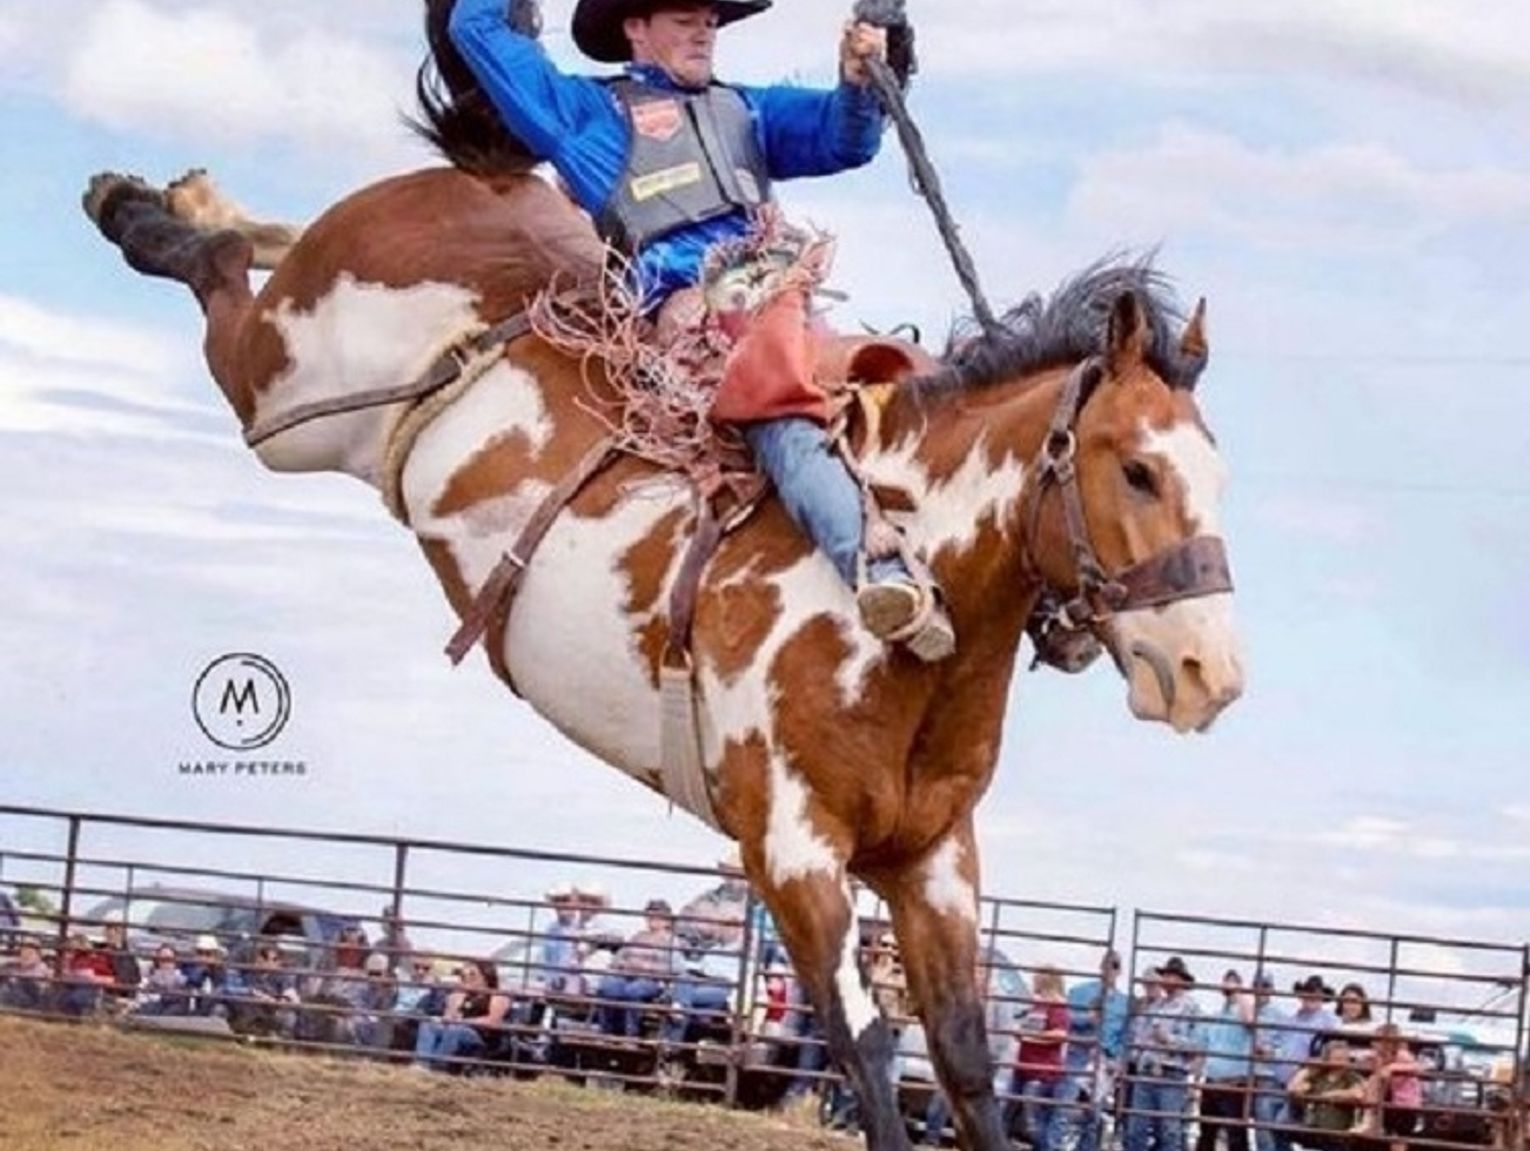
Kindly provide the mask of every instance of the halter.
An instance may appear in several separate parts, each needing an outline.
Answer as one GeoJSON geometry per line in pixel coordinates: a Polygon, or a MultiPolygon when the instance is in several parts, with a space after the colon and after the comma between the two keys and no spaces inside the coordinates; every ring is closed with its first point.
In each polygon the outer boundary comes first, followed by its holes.
{"type": "Polygon", "coordinates": [[[1101,563],[1091,541],[1076,468],[1078,418],[1104,377],[1104,366],[1097,356],[1080,363],[1067,380],[1032,472],[1036,478],[1028,494],[1030,532],[1024,562],[1027,569],[1058,602],[1048,623],[1075,632],[1107,622],[1118,613],[1160,607],[1186,600],[1234,591],[1224,542],[1219,536],[1199,535],[1173,545],[1111,576],[1101,563]],[[1028,550],[1036,538],[1043,500],[1052,486],[1061,493],[1072,555],[1078,575],[1078,592],[1070,599],[1048,584],[1028,550]]]}

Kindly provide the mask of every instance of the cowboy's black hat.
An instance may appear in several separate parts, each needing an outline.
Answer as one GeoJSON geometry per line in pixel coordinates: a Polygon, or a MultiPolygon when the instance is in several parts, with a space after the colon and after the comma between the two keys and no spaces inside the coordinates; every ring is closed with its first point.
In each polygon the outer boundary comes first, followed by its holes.
{"type": "Polygon", "coordinates": [[[1156,972],[1160,978],[1171,977],[1177,978],[1189,985],[1194,985],[1195,980],[1182,957],[1174,956],[1157,968],[1156,972]]]}
{"type": "MultiPolygon", "coordinates": [[[[604,63],[623,63],[631,59],[631,48],[621,25],[629,17],[642,17],[668,6],[682,6],[686,0],[579,0],[572,21],[572,35],[577,46],[588,58],[604,63]]],[[[773,0],[705,0],[716,10],[721,27],[766,11],[772,6],[773,0]]]]}

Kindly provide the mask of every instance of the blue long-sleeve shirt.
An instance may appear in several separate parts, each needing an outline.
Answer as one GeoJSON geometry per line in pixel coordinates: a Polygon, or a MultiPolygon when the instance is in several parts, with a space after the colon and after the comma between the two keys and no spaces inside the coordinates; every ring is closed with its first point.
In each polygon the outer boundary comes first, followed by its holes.
{"type": "Polygon", "coordinates": [[[1124,1042],[1129,1005],[1128,997],[1118,989],[1105,987],[1098,979],[1074,986],[1068,993],[1069,1021],[1066,1064],[1070,1070],[1080,1070],[1088,1067],[1097,1049],[1104,1061],[1110,1062],[1119,1058],[1124,1042]]]}
{"type": "MultiPolygon", "coordinates": [[[[597,218],[612,196],[626,167],[631,129],[625,110],[608,86],[590,77],[565,75],[550,61],[540,43],[513,30],[506,21],[503,0],[457,0],[449,21],[450,38],[508,128],[538,158],[554,165],[580,206],[597,218]]],[[[817,90],[789,86],[735,87],[751,111],[760,148],[773,181],[830,175],[867,164],[879,150],[883,124],[881,108],[870,88],[842,82],[832,90],[817,90]]],[[[645,247],[636,260],[639,284],[650,304],[698,281],[705,253],[718,242],[742,236],[749,226],[744,212],[740,211],[670,233],[645,247]]],[[[656,89],[682,91],[660,68],[633,66],[627,70],[634,79],[656,89]]]]}

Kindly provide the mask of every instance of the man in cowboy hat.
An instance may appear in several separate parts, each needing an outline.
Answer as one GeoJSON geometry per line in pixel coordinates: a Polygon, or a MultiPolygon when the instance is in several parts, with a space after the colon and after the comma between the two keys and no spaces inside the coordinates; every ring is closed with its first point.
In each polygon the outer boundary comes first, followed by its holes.
{"type": "Polygon", "coordinates": [[[1184,1115],[1188,1099],[1190,1074],[1203,1050],[1199,1007],[1188,991],[1195,981],[1182,957],[1174,956],[1153,971],[1162,989],[1162,997],[1147,1010],[1145,1043],[1136,1060],[1137,1081],[1132,1085],[1124,1141],[1125,1151],[1147,1151],[1150,1145],[1164,1151],[1184,1151],[1184,1115]]]}
{"type": "MultiPolygon", "coordinates": [[[[632,258],[638,289],[663,330],[685,327],[702,313],[695,291],[709,253],[751,234],[753,211],[771,202],[772,181],[833,174],[867,164],[879,150],[884,115],[869,82],[869,60],[887,58],[887,31],[866,23],[848,22],[840,39],[840,83],[826,91],[791,86],[745,87],[716,83],[712,64],[717,30],[767,11],[773,0],[579,0],[571,23],[575,44],[598,62],[625,65],[625,75],[602,80],[561,73],[534,38],[541,21],[534,0],[515,0],[507,17],[506,0],[456,0],[449,21],[449,37],[510,132],[535,156],[552,164],[577,202],[590,213],[603,239],[632,258]]],[[[799,363],[760,342],[751,357],[749,334],[743,333],[733,359],[764,375],[735,390],[731,373],[714,418],[737,422],[789,513],[853,589],[864,625],[881,638],[903,642],[921,659],[940,660],[954,650],[954,634],[945,611],[932,603],[900,557],[872,558],[861,571],[865,529],[860,490],[827,441],[825,397],[799,363]]],[[[808,306],[805,296],[787,301],[804,325],[808,306]]]]}

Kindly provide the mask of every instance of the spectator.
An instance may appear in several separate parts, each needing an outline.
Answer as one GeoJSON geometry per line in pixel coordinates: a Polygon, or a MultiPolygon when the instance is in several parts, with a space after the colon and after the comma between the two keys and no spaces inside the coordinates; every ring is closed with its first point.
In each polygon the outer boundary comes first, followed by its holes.
{"type": "Polygon", "coordinates": [[[1230,970],[1225,973],[1222,984],[1223,1004],[1219,1013],[1204,1026],[1205,1055],[1197,1151],[1216,1151],[1217,1137],[1225,1133],[1227,1151],[1249,1151],[1248,1128],[1245,1117],[1253,1051],[1254,1007],[1246,998],[1238,972],[1230,970]]]}
{"type": "Polygon", "coordinates": [[[61,1014],[78,1018],[92,1014],[102,1006],[103,992],[114,983],[110,958],[95,948],[84,933],[76,932],[68,937],[64,946],[61,977],[56,997],[55,1008],[61,1014]]]}
{"type": "Polygon", "coordinates": [[[701,948],[736,948],[742,943],[747,908],[749,904],[749,887],[741,867],[735,858],[719,861],[718,867],[724,880],[719,886],[697,897],[682,907],[676,917],[676,935],[701,948]]]}
{"type": "Polygon", "coordinates": [[[1389,1151],[1406,1151],[1407,1141],[1417,1135],[1421,1124],[1423,1101],[1422,1083],[1418,1062],[1395,1024],[1388,1023],[1377,1030],[1374,1050],[1375,1062],[1365,1095],[1371,1105],[1360,1132],[1370,1136],[1384,1136],[1390,1143],[1389,1151]]]}
{"type": "Polygon", "coordinates": [[[341,929],[332,950],[332,969],[323,976],[314,992],[305,999],[312,1009],[304,1014],[300,1037],[308,1041],[351,1046],[358,1040],[354,1030],[355,1014],[365,1009],[368,996],[368,977],[365,967],[368,957],[365,935],[359,925],[349,925],[341,929]]]}
{"type": "Polygon", "coordinates": [[[436,975],[436,965],[432,957],[417,952],[412,955],[410,963],[410,979],[399,987],[394,1010],[396,1025],[394,1032],[394,1048],[412,1052],[417,1041],[419,1024],[424,1019],[439,1019],[444,1011],[450,989],[436,975]]]}
{"type": "Polygon", "coordinates": [[[479,1057],[489,1051],[491,1044],[497,1045],[502,1034],[501,1027],[510,1006],[509,997],[499,992],[498,973],[492,961],[481,960],[465,963],[459,971],[460,987],[447,996],[441,1020],[425,1019],[420,1022],[415,1049],[415,1066],[429,1068],[433,1065],[446,1068],[452,1059],[479,1057]]]}
{"type": "MultiPolygon", "coordinates": [[[[666,1043],[678,1045],[697,1033],[705,1035],[727,1029],[740,967],[740,957],[730,952],[709,948],[683,954],[674,984],[673,1001],[676,1009],[667,1019],[663,1034],[666,1043]]],[[[772,1030],[778,1033],[783,1030],[790,1007],[790,990],[782,968],[772,967],[766,975],[763,1013],[756,1031],[763,1033],[767,1024],[778,1024],[772,1030]]]]}
{"type": "Polygon", "coordinates": [[[1286,1099],[1287,1068],[1281,1059],[1291,1014],[1272,999],[1274,983],[1268,972],[1261,972],[1255,979],[1253,1054],[1252,1112],[1255,1123],[1254,1139],[1257,1151],[1289,1151],[1290,1139],[1288,1133],[1275,1129],[1280,1125],[1289,1123],[1286,1099]]]}
{"type": "Polygon", "coordinates": [[[1344,1151],[1355,1143],[1353,1131],[1366,1097],[1366,1076],[1353,1065],[1348,1043],[1342,1036],[1331,1036],[1322,1043],[1322,1052],[1318,1061],[1300,1069],[1292,1079],[1289,1089],[1293,1102],[1302,1109],[1302,1122],[1311,1131],[1298,1137],[1303,1146],[1322,1151],[1344,1151]]]}
{"type": "Polygon", "coordinates": [[[572,884],[560,884],[549,890],[544,897],[554,910],[554,921],[547,930],[543,943],[544,970],[542,979],[546,990],[551,994],[582,997],[585,993],[581,971],[584,936],[580,905],[572,884]]]}
{"type": "Polygon", "coordinates": [[[1100,978],[1078,984],[1067,993],[1068,1035],[1065,1053],[1065,1075],[1058,1080],[1057,1098],[1060,1104],[1053,1114],[1048,1143],[1055,1148],[1074,1144],[1073,1132],[1077,1128],[1076,1151],[1099,1151],[1104,1111],[1113,1090],[1113,1073],[1122,1056],[1129,1005],[1128,997],[1116,987],[1122,963],[1114,949],[1105,953],[1100,969],[1100,978]]]}
{"type": "Polygon", "coordinates": [[[23,938],[17,944],[17,958],[0,971],[0,1006],[15,1010],[43,1012],[48,1009],[53,998],[53,970],[43,957],[40,945],[34,940],[23,938]]]}
{"type": "Polygon", "coordinates": [[[358,1014],[351,1019],[350,1032],[354,1043],[359,1046],[381,1051],[390,1050],[393,1044],[395,1021],[393,1017],[397,1002],[397,986],[388,955],[382,952],[375,952],[365,960],[364,969],[366,978],[358,1014]]]}
{"type": "Polygon", "coordinates": [[[256,949],[253,965],[231,981],[232,1014],[231,1025],[239,1033],[269,1037],[292,1038],[296,1035],[297,1014],[296,1005],[301,1001],[294,977],[285,970],[279,944],[263,940],[256,949]]]}
{"type": "Polygon", "coordinates": [[[1138,978],[1140,993],[1131,1001],[1127,1041],[1125,1088],[1126,1093],[1125,1108],[1127,1116],[1144,1106],[1142,1098],[1146,1085],[1141,1082],[1146,1073],[1144,1068],[1153,1042],[1150,1034],[1155,1021],[1157,1008],[1164,998],[1164,985],[1159,976],[1157,967],[1148,966],[1138,978]]]}
{"type": "Polygon", "coordinates": [[[210,934],[202,934],[195,939],[193,960],[182,966],[186,992],[189,997],[186,1013],[194,1016],[227,1019],[230,1013],[229,999],[231,975],[225,961],[225,951],[218,939],[210,934]]]}
{"type": "Polygon", "coordinates": [[[408,969],[413,950],[413,946],[409,938],[400,911],[393,904],[385,904],[380,911],[381,930],[376,949],[384,955],[388,963],[390,972],[403,972],[408,969]]]}
{"type": "Polygon", "coordinates": [[[1298,1002],[1297,1008],[1288,1019],[1282,1045],[1284,1080],[1287,1087],[1312,1055],[1318,1037],[1338,1028],[1338,1018],[1327,1005],[1334,995],[1320,976],[1314,974],[1295,984],[1294,989],[1298,1002]]]}
{"type": "Polygon", "coordinates": [[[97,949],[105,958],[104,967],[109,968],[111,983],[104,989],[108,1003],[121,1013],[130,1009],[136,999],[142,978],[142,972],[137,958],[128,947],[124,920],[121,911],[108,912],[103,922],[103,940],[97,949]]]}
{"type": "Polygon", "coordinates": [[[615,1036],[635,1037],[640,1033],[641,1009],[636,1005],[653,1003],[664,995],[675,972],[675,942],[670,904],[662,900],[652,900],[645,906],[646,926],[630,938],[615,955],[609,972],[600,982],[598,993],[601,1003],[597,1013],[603,1031],[615,1036]]]}
{"type": "MultiPolygon", "coordinates": [[[[1011,1082],[1011,1093],[1020,1098],[1019,1113],[1025,1139],[1035,1151],[1048,1151],[1053,1105],[1058,1083],[1063,1077],[1069,1016],[1062,973],[1054,967],[1042,967],[1035,974],[1032,1001],[1020,1021],[1019,1046],[1011,1082]]],[[[1012,1108],[1009,1126],[1013,1127],[1014,1113],[1012,1108]]]]}
{"type": "Polygon", "coordinates": [[[143,998],[134,1011],[136,1015],[155,1016],[188,1015],[190,1010],[190,996],[186,990],[186,977],[179,963],[175,948],[169,944],[163,944],[155,951],[149,971],[141,986],[143,998]]]}
{"type": "Polygon", "coordinates": [[[1176,955],[1156,971],[1162,986],[1162,998],[1150,1007],[1143,1046],[1137,1059],[1140,1078],[1133,1092],[1132,1110],[1127,1119],[1125,1141],[1126,1151],[1145,1151],[1151,1145],[1159,1151],[1184,1151],[1184,1124],[1191,1068],[1200,1056],[1202,1046],[1198,1006],[1188,992],[1195,982],[1183,959],[1176,955]]]}
{"type": "Polygon", "coordinates": [[[1338,1008],[1337,1015],[1339,1027],[1350,1030],[1368,1029],[1373,1022],[1371,1005],[1366,990],[1358,983],[1348,983],[1339,991],[1337,1001],[1338,1008]]]}

